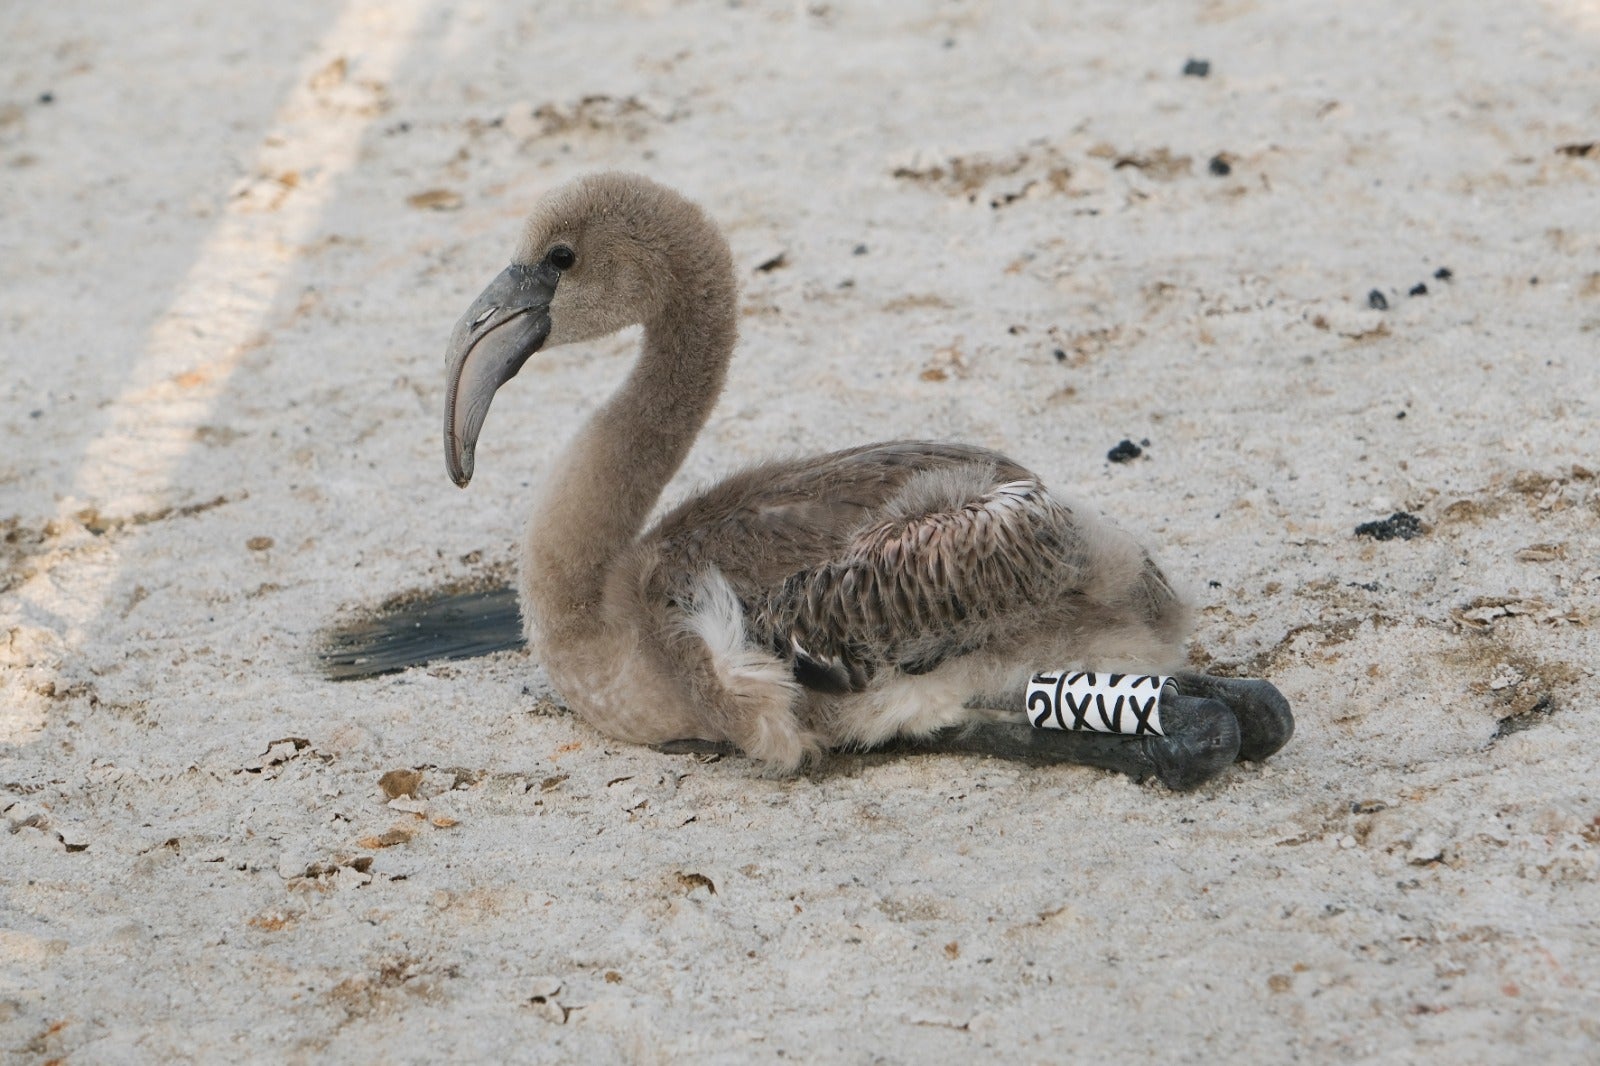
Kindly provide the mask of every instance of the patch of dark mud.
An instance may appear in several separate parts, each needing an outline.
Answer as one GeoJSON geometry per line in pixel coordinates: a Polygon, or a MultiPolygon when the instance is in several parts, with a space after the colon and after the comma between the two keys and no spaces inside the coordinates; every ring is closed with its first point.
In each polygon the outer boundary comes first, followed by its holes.
{"type": "Polygon", "coordinates": [[[1057,146],[1036,140],[1011,153],[957,155],[923,165],[906,165],[895,168],[890,175],[897,180],[930,187],[975,204],[983,200],[990,208],[998,210],[1029,196],[1068,193],[1073,170],[1057,146]]]}

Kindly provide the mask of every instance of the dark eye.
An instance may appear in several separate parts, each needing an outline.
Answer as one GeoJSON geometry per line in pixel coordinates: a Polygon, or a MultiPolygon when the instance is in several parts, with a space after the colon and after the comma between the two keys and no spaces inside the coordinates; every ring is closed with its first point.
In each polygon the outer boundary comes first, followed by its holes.
{"type": "Polygon", "coordinates": [[[551,265],[560,271],[569,269],[576,263],[576,254],[571,248],[562,245],[554,248],[549,252],[547,258],[551,265]]]}

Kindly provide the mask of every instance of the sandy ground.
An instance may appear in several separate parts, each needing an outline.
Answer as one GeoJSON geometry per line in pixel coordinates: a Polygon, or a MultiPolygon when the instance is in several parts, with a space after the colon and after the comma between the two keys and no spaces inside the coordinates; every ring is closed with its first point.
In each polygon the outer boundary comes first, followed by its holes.
{"type": "Polygon", "coordinates": [[[1600,1054],[1600,787],[1594,771],[1600,548],[1600,8],[1593,0],[969,3],[512,4],[246,2],[8,5],[0,19],[0,531],[0,1057],[8,1061],[943,1061],[1580,1062],[1600,1054]],[[743,346],[725,399],[671,494],[760,456],[893,436],[948,436],[1005,449],[1141,534],[1201,606],[1194,659],[1270,675],[1297,704],[1300,732],[1281,756],[1183,796],[1097,772],[943,757],[844,759],[799,780],[764,780],[742,759],[673,758],[603,741],[554,701],[537,663],[517,652],[351,684],[320,679],[319,634],[395,594],[504,572],[523,517],[526,485],[625,368],[630,337],[539,359],[496,402],[469,492],[451,487],[440,456],[441,352],[451,323],[510,253],[520,217],[541,191],[577,173],[614,165],[647,172],[705,202],[728,229],[744,276],[743,346]],[[1421,518],[1421,536],[1378,542],[1353,531],[1402,509],[1421,518]],[[387,802],[380,775],[420,769],[418,798],[387,802]],[[1121,438],[1149,443],[1135,463],[1105,461],[1121,438]]]}

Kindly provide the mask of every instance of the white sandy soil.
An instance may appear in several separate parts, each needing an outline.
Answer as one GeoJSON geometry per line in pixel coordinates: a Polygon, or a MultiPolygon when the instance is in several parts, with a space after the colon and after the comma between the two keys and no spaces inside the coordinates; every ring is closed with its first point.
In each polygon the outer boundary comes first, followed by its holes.
{"type": "Polygon", "coordinates": [[[0,1053],[5,1062],[701,1061],[1593,1062],[1600,1051],[1600,699],[1600,5],[1591,0],[740,3],[86,2],[6,4],[0,22],[0,1053]],[[337,685],[318,674],[320,635],[396,594],[505,573],[537,472],[625,369],[631,337],[541,356],[498,398],[466,493],[445,477],[439,437],[443,343],[456,316],[507,260],[525,210],[554,183],[605,166],[641,170],[705,202],[730,233],[745,284],[741,351],[725,398],[670,496],[757,457],[897,436],[953,437],[1006,450],[1141,535],[1200,606],[1194,661],[1271,676],[1296,704],[1300,732],[1281,755],[1183,796],[1093,770],[952,758],[844,758],[799,779],[764,779],[745,760],[671,757],[608,742],[572,718],[521,652],[337,685]],[[1353,530],[1402,509],[1421,518],[1422,536],[1379,543],[1353,530]],[[380,775],[420,769],[418,798],[387,802],[380,775]],[[1150,442],[1135,463],[1105,461],[1122,438],[1150,442]]]}

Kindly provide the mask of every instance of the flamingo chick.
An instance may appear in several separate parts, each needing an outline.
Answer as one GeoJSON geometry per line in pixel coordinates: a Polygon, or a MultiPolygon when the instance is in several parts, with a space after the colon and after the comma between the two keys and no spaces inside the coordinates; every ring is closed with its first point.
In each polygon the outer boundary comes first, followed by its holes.
{"type": "Polygon", "coordinates": [[[1286,701],[1268,683],[1179,673],[1159,698],[1164,734],[1131,736],[1034,728],[1027,710],[1029,681],[1043,669],[1160,672],[1180,664],[1192,614],[1141,545],[1085,508],[1051,494],[1039,477],[1001,454],[966,444],[896,441],[754,466],[686,500],[646,530],[644,523],[717,402],[736,340],[737,286],[728,243],[700,207],[639,175],[601,172],[556,189],[536,207],[510,264],[460,317],[449,342],[444,441],[449,474],[462,487],[472,476],[476,444],[494,393],[538,352],[643,324],[642,349],[628,377],[579,432],[551,469],[534,507],[520,555],[519,598],[529,642],[564,699],[590,725],[619,740],[676,748],[730,745],[784,773],[831,749],[869,749],[893,743],[1100,766],[1188,789],[1239,758],[1262,759],[1286,743],[1294,725],[1286,701]]]}

